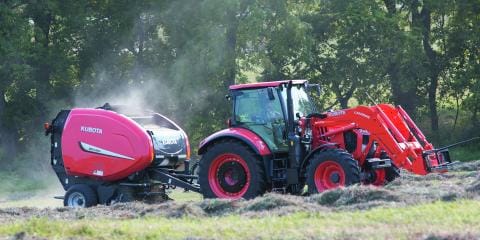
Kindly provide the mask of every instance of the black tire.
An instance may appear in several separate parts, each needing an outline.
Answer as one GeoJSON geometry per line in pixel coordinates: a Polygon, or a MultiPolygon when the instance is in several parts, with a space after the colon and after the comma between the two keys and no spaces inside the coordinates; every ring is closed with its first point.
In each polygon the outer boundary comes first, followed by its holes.
{"type": "Polygon", "coordinates": [[[342,186],[347,186],[360,183],[360,169],[357,161],[353,159],[352,155],[341,149],[325,149],[327,150],[320,151],[314,154],[310,159],[307,168],[307,180],[308,190],[310,194],[317,193],[325,190],[342,186]]]}
{"type": "MultiPolygon", "coordinates": [[[[387,183],[391,182],[400,176],[400,169],[393,164],[393,160],[392,163],[391,167],[385,168],[385,183],[387,183]]],[[[384,152],[382,152],[380,156],[381,159],[392,159],[384,152]]]]}
{"type": "Polygon", "coordinates": [[[266,190],[265,176],[263,164],[257,155],[248,147],[236,141],[223,141],[215,144],[206,151],[199,163],[199,177],[200,191],[205,198],[241,198],[250,199],[263,194],[266,190]],[[226,178],[228,172],[233,173],[237,181],[233,185],[228,185],[226,178]],[[246,178],[249,172],[250,178],[246,178]]]}
{"type": "Polygon", "coordinates": [[[68,207],[79,208],[85,208],[94,206],[98,204],[98,200],[97,195],[94,189],[93,189],[89,186],[85,184],[78,184],[70,187],[66,193],[64,199],[64,206],[68,207]]]}
{"type": "Polygon", "coordinates": [[[385,170],[386,178],[385,176],[386,183],[391,182],[396,179],[396,178],[400,176],[400,171],[396,166],[392,165],[391,167],[385,168],[385,170]]]}

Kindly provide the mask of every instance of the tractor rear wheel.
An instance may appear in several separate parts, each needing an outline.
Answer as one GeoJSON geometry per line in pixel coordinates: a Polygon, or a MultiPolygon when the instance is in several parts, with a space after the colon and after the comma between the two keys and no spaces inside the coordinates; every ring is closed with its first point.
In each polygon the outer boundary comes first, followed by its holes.
{"type": "Polygon", "coordinates": [[[250,199],[255,197],[264,193],[266,189],[264,169],[259,158],[246,146],[238,142],[230,141],[225,141],[215,144],[206,151],[199,163],[199,178],[200,190],[205,198],[224,198],[237,199],[241,198],[250,199]]]}
{"type": "Polygon", "coordinates": [[[310,162],[307,168],[307,181],[309,193],[316,193],[335,188],[360,183],[360,169],[357,161],[353,159],[352,155],[341,149],[329,149],[315,153],[311,158],[309,162],[310,162]]]}
{"type": "Polygon", "coordinates": [[[79,208],[84,208],[94,206],[98,204],[98,200],[96,192],[89,186],[85,184],[77,184],[69,188],[65,195],[64,200],[64,206],[68,207],[79,208]]]}

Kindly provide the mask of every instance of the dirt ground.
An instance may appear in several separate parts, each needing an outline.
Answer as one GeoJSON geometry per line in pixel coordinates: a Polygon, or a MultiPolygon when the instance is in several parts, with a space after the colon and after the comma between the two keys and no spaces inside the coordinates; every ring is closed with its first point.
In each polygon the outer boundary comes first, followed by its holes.
{"type": "Polygon", "coordinates": [[[26,202],[51,201],[43,204],[50,207],[45,207],[41,204],[36,207],[10,207],[6,206],[0,207],[0,223],[14,220],[27,219],[34,217],[44,217],[50,219],[89,219],[102,218],[125,219],[159,216],[175,218],[186,216],[221,216],[231,214],[237,214],[246,216],[259,217],[269,215],[283,215],[300,211],[317,212],[361,210],[382,206],[387,207],[397,207],[437,201],[454,201],[458,199],[480,199],[480,161],[461,163],[448,173],[419,176],[406,172],[402,172],[401,176],[384,187],[377,187],[360,185],[337,189],[306,197],[274,194],[270,193],[252,200],[232,200],[204,199],[172,201],[156,204],[148,204],[140,202],[124,203],[119,203],[112,206],[99,206],[86,209],[73,209],[62,207],[51,207],[52,203],[57,206],[61,204],[61,200],[44,200],[50,195],[38,196],[21,200],[26,202]]]}

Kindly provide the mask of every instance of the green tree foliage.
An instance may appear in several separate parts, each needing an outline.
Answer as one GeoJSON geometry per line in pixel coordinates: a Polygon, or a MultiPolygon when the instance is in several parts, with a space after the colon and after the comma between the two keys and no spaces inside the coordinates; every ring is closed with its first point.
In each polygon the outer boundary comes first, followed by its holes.
{"type": "Polygon", "coordinates": [[[59,109],[77,106],[99,107],[110,95],[121,101],[131,89],[137,89],[136,97],[141,98],[147,107],[166,114],[185,126],[194,146],[207,135],[223,127],[230,112],[230,105],[224,98],[229,85],[247,82],[300,78],[306,78],[323,86],[323,94],[318,100],[324,109],[338,106],[345,108],[357,103],[370,104],[367,93],[377,100],[400,104],[418,120],[427,119],[436,138],[435,133],[454,129],[459,137],[471,135],[480,129],[479,115],[480,91],[480,56],[480,0],[366,0],[344,1],[310,0],[299,1],[255,0],[196,0],[174,1],[155,0],[133,1],[82,0],[76,1],[41,0],[30,1],[16,0],[0,0],[0,162],[6,162],[27,150],[41,132],[41,124],[52,118],[59,109]],[[445,124],[438,117],[446,111],[452,112],[453,120],[445,124]]]}

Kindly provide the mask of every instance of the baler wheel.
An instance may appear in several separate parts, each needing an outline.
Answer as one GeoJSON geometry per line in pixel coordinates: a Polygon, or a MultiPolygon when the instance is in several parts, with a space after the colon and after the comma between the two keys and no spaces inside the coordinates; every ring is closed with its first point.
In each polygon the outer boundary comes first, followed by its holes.
{"type": "Polygon", "coordinates": [[[224,141],[216,144],[209,148],[200,161],[199,170],[199,178],[200,190],[205,198],[224,198],[237,199],[241,198],[250,199],[255,197],[264,193],[266,189],[264,169],[260,160],[249,148],[240,143],[232,141],[224,141]]]}
{"type": "Polygon", "coordinates": [[[352,185],[360,182],[360,169],[357,161],[353,159],[352,155],[340,149],[328,149],[323,151],[318,152],[313,155],[307,168],[307,181],[309,193],[312,194],[339,187],[352,185]]]}
{"type": "Polygon", "coordinates": [[[98,204],[98,200],[96,192],[89,186],[85,184],[77,184],[69,188],[65,195],[64,200],[64,206],[68,207],[79,208],[84,208],[94,206],[98,204]]]}

